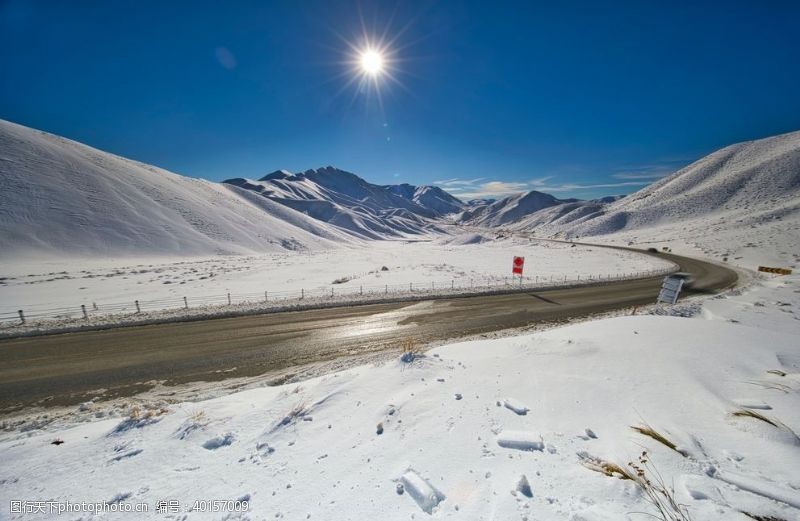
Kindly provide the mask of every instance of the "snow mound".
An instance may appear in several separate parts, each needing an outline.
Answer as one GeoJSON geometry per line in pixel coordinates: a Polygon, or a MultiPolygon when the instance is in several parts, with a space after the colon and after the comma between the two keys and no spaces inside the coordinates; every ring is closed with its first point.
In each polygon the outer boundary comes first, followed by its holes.
{"type": "Polygon", "coordinates": [[[462,234],[452,238],[444,240],[444,243],[450,245],[468,245],[479,244],[494,241],[485,235],[477,233],[468,233],[466,234],[462,234]]]}

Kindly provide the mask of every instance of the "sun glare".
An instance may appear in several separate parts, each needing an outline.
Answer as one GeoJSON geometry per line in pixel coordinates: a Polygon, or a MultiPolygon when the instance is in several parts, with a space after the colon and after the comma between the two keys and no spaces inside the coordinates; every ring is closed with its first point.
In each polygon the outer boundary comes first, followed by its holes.
{"type": "Polygon", "coordinates": [[[378,51],[372,50],[366,50],[361,53],[360,60],[361,69],[365,73],[369,75],[375,76],[382,72],[384,63],[383,56],[378,51]]]}

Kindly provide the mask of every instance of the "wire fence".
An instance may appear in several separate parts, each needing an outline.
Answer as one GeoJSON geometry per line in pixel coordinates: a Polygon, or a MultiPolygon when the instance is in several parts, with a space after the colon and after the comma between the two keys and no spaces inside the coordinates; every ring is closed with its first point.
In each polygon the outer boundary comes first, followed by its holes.
{"type": "Polygon", "coordinates": [[[339,302],[343,303],[417,299],[491,293],[505,293],[607,283],[665,275],[675,271],[675,266],[656,270],[616,274],[601,274],[569,276],[498,277],[482,279],[468,278],[396,284],[366,285],[345,281],[325,287],[280,291],[263,291],[248,293],[230,293],[200,296],[181,296],[150,299],[146,298],[115,302],[91,302],[62,307],[27,306],[16,311],[0,311],[0,324],[5,327],[50,321],[96,321],[105,317],[132,317],[160,312],[191,315],[200,311],[205,315],[216,312],[221,313],[235,309],[268,310],[272,308],[328,306],[339,302]]]}

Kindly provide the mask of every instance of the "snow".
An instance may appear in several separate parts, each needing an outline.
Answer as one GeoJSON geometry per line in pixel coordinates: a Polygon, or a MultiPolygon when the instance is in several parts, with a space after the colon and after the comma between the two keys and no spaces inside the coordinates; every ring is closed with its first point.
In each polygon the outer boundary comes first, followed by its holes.
{"type": "Polygon", "coordinates": [[[543,194],[535,192],[515,196],[461,215],[459,223],[476,226],[502,226],[543,237],[579,237],[590,242],[624,245],[630,243],[642,247],[662,245],[672,247],[673,251],[709,257],[753,269],[759,266],[797,267],[800,260],[800,131],[733,145],[715,152],[629,196],[591,201],[552,201],[523,207],[513,202],[529,199],[539,200],[543,194]]]}
{"type": "Polygon", "coordinates": [[[459,217],[459,222],[472,225],[494,227],[500,226],[515,222],[527,215],[552,206],[558,205],[563,202],[550,195],[535,191],[517,194],[486,205],[480,205],[463,213],[459,217]]]}
{"type": "MultiPolygon", "coordinates": [[[[297,383],[251,389],[205,401],[190,403],[148,402],[147,394],[134,399],[83,404],[64,416],[48,411],[49,423],[32,411],[25,423],[8,421],[0,438],[0,500],[4,506],[16,498],[65,500],[147,502],[152,511],[136,519],[160,519],[152,510],[158,500],[172,498],[190,504],[199,499],[249,499],[251,510],[243,519],[421,519],[626,519],[636,512],[654,512],[636,484],[591,470],[603,461],[625,466],[643,451],[695,520],[748,519],[743,513],[795,520],[800,509],[800,475],[797,471],[800,423],[800,346],[797,342],[800,276],[762,276],[746,288],[708,299],[693,319],[661,315],[625,316],[576,324],[523,336],[464,342],[434,348],[423,355],[360,366],[297,383]],[[630,428],[648,426],[677,446],[674,450],[630,428]],[[733,413],[752,406],[774,424],[733,413]],[[529,409],[523,416],[501,403],[529,409]]],[[[189,519],[218,519],[220,515],[192,512],[189,519]]]]}
{"type": "Polygon", "coordinates": [[[164,170],[109,154],[63,138],[0,120],[0,256],[5,259],[27,259],[37,256],[64,254],[71,256],[212,255],[327,248],[356,241],[350,235],[268,200],[253,201],[239,188],[177,175],[164,170]]]}
{"type": "Polygon", "coordinates": [[[440,216],[446,204],[454,205],[461,203],[443,192],[431,192],[428,187],[413,187],[409,185],[387,186],[374,185],[349,172],[330,167],[326,167],[297,174],[288,174],[284,171],[274,172],[258,180],[241,178],[229,179],[224,183],[248,191],[256,198],[278,203],[320,221],[333,225],[354,236],[363,239],[381,239],[442,232],[432,218],[440,216]]]}
{"type": "MultiPolygon", "coordinates": [[[[49,513],[19,516],[8,511],[11,500],[95,502],[118,505],[144,501],[150,509],[134,519],[162,519],[154,504],[176,498],[185,512],[197,500],[247,501],[251,510],[241,513],[186,512],[186,519],[423,519],[616,520],[654,511],[641,487],[612,469],[636,472],[630,461],[662,480],[695,521],[800,518],[800,342],[800,276],[748,275],[749,284],[721,295],[513,336],[462,341],[399,356],[332,361],[312,378],[273,386],[270,375],[226,384],[194,384],[190,389],[165,387],[131,398],[87,402],[71,409],[26,410],[0,423],[0,518],[50,519],[49,513]]],[[[798,268],[800,252],[800,132],[729,146],[630,196],[618,200],[562,201],[538,192],[461,206],[432,187],[381,187],[331,167],[294,174],[281,170],[256,181],[237,179],[223,185],[184,177],[0,120],[0,313],[50,306],[104,308],[107,303],[152,301],[151,311],[186,296],[201,307],[213,296],[267,291],[273,297],[308,288],[310,292],[352,294],[362,287],[504,283],[512,255],[526,256],[526,272],[534,281],[663,269],[666,263],[633,253],[529,239],[529,234],[658,247],[751,268],[761,264],[798,268]],[[518,233],[463,227],[464,234],[444,235],[444,213],[464,223],[516,229],[518,233]]],[[[128,519],[134,516],[111,512],[82,518],[128,519]]]]}
{"type": "Polygon", "coordinates": [[[434,242],[378,241],[367,247],[356,245],[346,248],[240,256],[100,259],[92,261],[81,258],[60,257],[48,260],[9,261],[3,264],[0,274],[0,317],[16,319],[18,309],[24,310],[32,317],[46,309],[58,309],[60,314],[72,313],[81,317],[80,305],[85,305],[90,314],[102,314],[106,308],[116,313],[126,307],[128,313],[135,311],[134,301],[139,300],[143,311],[184,307],[184,295],[192,308],[213,304],[227,304],[227,294],[231,293],[233,304],[245,300],[262,302],[266,290],[269,300],[278,304],[286,298],[298,298],[302,289],[307,297],[330,297],[332,289],[337,296],[376,293],[407,291],[411,288],[470,291],[489,284],[495,286],[513,283],[510,273],[512,255],[526,256],[527,282],[575,281],[578,277],[619,275],[668,268],[672,265],[654,258],[626,252],[523,239],[512,239],[475,243],[469,236],[451,245],[447,240],[434,242]]]}

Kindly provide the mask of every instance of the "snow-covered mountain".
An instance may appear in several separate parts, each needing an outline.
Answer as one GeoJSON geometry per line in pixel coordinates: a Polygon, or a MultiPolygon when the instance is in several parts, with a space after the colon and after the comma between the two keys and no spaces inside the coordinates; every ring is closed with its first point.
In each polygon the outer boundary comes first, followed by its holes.
{"type": "Polygon", "coordinates": [[[433,219],[450,212],[447,204],[454,206],[458,200],[435,187],[414,187],[410,185],[382,186],[370,183],[354,174],[328,166],[324,168],[293,174],[281,169],[256,180],[242,178],[228,179],[225,183],[248,190],[268,200],[277,202],[321,221],[335,225],[358,237],[366,239],[376,239],[442,231],[433,219]]]}
{"type": "Polygon", "coordinates": [[[520,193],[486,204],[477,204],[467,209],[459,216],[458,221],[463,224],[492,227],[505,225],[516,222],[531,214],[540,210],[562,204],[567,201],[560,200],[551,195],[536,191],[532,191],[525,193],[520,193]]]}
{"type": "Polygon", "coordinates": [[[388,190],[406,199],[411,201],[424,208],[433,212],[438,216],[450,215],[462,211],[466,205],[460,200],[438,187],[429,185],[421,186],[415,186],[405,183],[398,185],[388,185],[384,187],[388,190]]]}
{"type": "Polygon", "coordinates": [[[732,145],[713,153],[631,195],[609,203],[601,201],[566,204],[533,213],[515,222],[514,227],[520,229],[536,229],[544,234],[565,233],[576,235],[601,235],[627,231],[673,226],[696,229],[725,228],[756,226],[784,219],[800,218],[800,131],[732,145]]]}
{"type": "Polygon", "coordinates": [[[259,252],[292,249],[331,247],[355,239],[341,231],[279,204],[236,187],[186,177],[107,153],[64,138],[0,120],[0,257],[61,253],[76,255],[182,255],[259,252]]]}
{"type": "Polygon", "coordinates": [[[283,249],[326,248],[355,241],[399,238],[445,232],[444,222],[532,231],[541,236],[592,236],[625,232],[634,241],[668,228],[673,237],[710,230],[721,237],[729,230],[778,223],[800,223],[800,131],[726,147],[629,196],[585,201],[558,198],[534,190],[495,201],[478,200],[464,203],[436,186],[374,185],[354,174],[330,167],[295,174],[279,170],[256,180],[238,178],[219,183],[189,178],[114,155],[63,138],[0,120],[0,257],[56,252],[114,256],[152,254],[175,255],[264,252],[283,249]]]}

